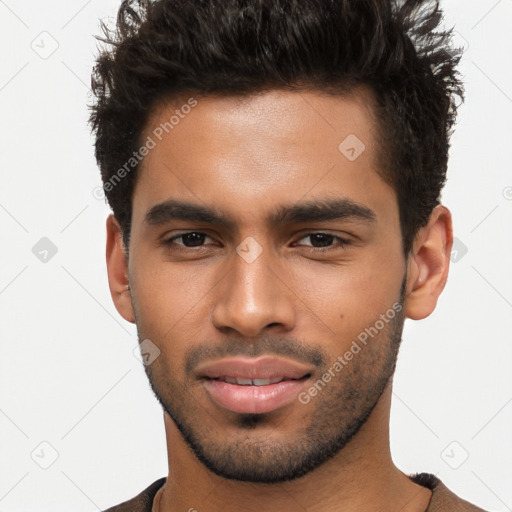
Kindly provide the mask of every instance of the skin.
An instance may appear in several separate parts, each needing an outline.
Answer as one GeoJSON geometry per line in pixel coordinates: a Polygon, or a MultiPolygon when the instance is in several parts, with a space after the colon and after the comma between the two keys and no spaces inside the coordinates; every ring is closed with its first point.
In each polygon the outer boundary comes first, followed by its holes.
{"type": "MultiPolygon", "coordinates": [[[[239,414],[224,409],[210,401],[201,384],[186,369],[190,354],[208,348],[212,354],[287,354],[312,363],[315,352],[324,358],[313,369],[312,382],[319,378],[332,363],[349,349],[354,339],[400,300],[401,284],[405,284],[402,315],[417,320],[430,316],[446,283],[452,239],[451,215],[445,206],[438,206],[416,237],[410,254],[404,259],[396,193],[377,173],[379,163],[370,91],[363,87],[344,97],[329,97],[312,90],[301,93],[275,90],[252,96],[198,98],[198,105],[143,159],[134,192],[129,258],[123,246],[119,225],[112,215],[107,221],[107,261],[110,290],[118,312],[128,321],[137,323],[140,340],[150,339],[162,353],[146,370],[156,394],[163,406],[170,474],[157,502],[160,511],[194,510],[203,511],[384,511],[425,512],[432,492],[415,484],[392,463],[389,446],[389,418],[393,370],[404,316],[386,325],[309,404],[295,402],[245,423],[239,414]],[[280,206],[341,197],[368,208],[376,215],[373,221],[350,217],[325,221],[312,220],[278,226],[266,223],[266,218],[280,206]],[[146,216],[153,207],[172,198],[214,208],[233,221],[230,228],[201,221],[171,220],[149,223],[146,216]],[[338,450],[299,477],[287,480],[278,472],[286,460],[294,460],[322,444],[322,435],[340,440],[338,450]],[[356,134],[367,148],[355,161],[349,161],[337,148],[349,134],[356,134]],[[263,252],[249,264],[235,251],[248,236],[256,240],[263,252]],[[213,469],[197,458],[177,426],[191,433],[204,456],[217,464],[213,469]],[[329,237],[323,252],[312,247],[317,242],[307,235],[321,232],[349,241],[347,246],[329,237]],[[185,232],[205,233],[199,247],[186,248],[185,239],[167,240],[185,232]],[[245,468],[253,481],[240,481],[233,472],[245,468]],[[265,484],[262,474],[280,476],[282,481],[265,484]],[[346,436],[351,420],[359,424],[346,436]]],[[[142,137],[143,141],[187,99],[156,107],[142,137]]]]}

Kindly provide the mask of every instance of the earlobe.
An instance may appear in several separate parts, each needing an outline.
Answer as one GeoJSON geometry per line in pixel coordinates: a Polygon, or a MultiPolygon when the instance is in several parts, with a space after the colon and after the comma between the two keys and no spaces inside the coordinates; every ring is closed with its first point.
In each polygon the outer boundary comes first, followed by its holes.
{"type": "Polygon", "coordinates": [[[106,258],[109,286],[111,295],[116,308],[123,318],[131,323],[135,323],[135,319],[131,299],[131,293],[128,276],[128,263],[123,244],[121,229],[113,214],[107,218],[106,226],[107,230],[106,258]]]}
{"type": "Polygon", "coordinates": [[[416,320],[426,318],[434,311],[439,297],[445,286],[448,275],[451,251],[453,240],[451,212],[445,207],[439,204],[433,211],[427,225],[419,231],[415,239],[411,253],[408,260],[408,278],[405,305],[405,312],[407,317],[416,320]]]}

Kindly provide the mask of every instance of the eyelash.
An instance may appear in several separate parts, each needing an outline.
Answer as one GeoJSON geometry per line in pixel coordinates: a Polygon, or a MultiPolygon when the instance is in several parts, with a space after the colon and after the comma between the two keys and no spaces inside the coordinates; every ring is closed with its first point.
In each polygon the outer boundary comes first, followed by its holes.
{"type": "MultiPolygon", "coordinates": [[[[319,234],[328,236],[338,241],[338,246],[319,247],[307,246],[312,250],[316,252],[324,252],[341,248],[342,249],[352,244],[349,240],[321,231],[304,234],[299,240],[319,234]]],[[[190,231],[192,232],[187,232],[176,235],[168,239],[164,240],[164,244],[168,246],[172,246],[174,241],[188,235],[193,234],[203,235],[206,237],[210,237],[205,233],[197,231],[190,231]]],[[[183,251],[194,250],[199,250],[205,247],[204,245],[192,247],[188,247],[182,244],[177,244],[180,248],[175,250],[183,251]]]]}

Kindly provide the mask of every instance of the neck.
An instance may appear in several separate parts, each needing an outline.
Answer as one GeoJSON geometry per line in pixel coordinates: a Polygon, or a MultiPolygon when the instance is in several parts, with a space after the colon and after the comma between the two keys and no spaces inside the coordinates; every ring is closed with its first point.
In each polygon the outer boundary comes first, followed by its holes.
{"type": "Polygon", "coordinates": [[[431,491],[414,483],[392,463],[389,445],[389,414],[391,398],[391,384],[386,389],[366,422],[352,439],[336,456],[304,476],[292,481],[276,484],[266,484],[234,481],[217,476],[200,463],[186,444],[171,418],[165,415],[165,422],[169,461],[169,473],[167,481],[159,500],[159,512],[195,511],[200,512],[233,512],[242,510],[264,512],[276,511],[287,512],[302,510],[310,512],[332,512],[336,511],[355,512],[366,510],[413,512],[425,512],[430,501],[431,491]]]}

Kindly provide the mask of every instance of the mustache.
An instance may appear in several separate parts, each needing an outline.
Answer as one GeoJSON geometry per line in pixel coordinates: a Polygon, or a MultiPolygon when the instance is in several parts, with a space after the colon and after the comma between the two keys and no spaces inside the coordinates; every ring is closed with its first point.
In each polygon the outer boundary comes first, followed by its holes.
{"type": "Polygon", "coordinates": [[[185,371],[188,374],[193,372],[194,368],[205,361],[222,359],[227,357],[246,356],[244,357],[255,358],[263,355],[270,356],[280,356],[317,367],[325,367],[327,358],[324,352],[302,341],[279,338],[268,336],[264,336],[254,340],[246,340],[239,338],[229,338],[218,345],[213,346],[206,344],[191,348],[186,352],[184,361],[185,371]]]}

